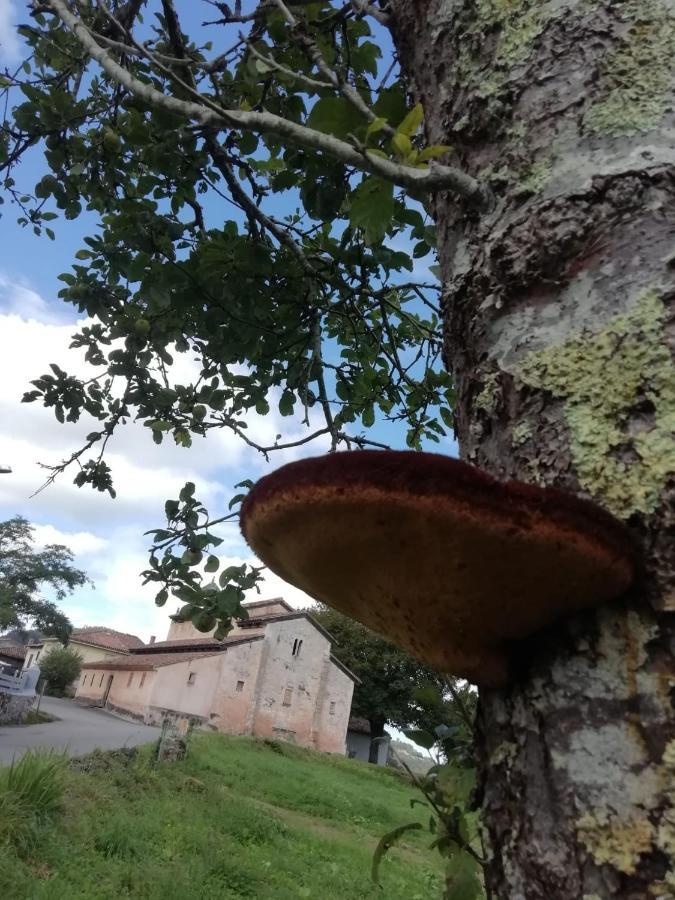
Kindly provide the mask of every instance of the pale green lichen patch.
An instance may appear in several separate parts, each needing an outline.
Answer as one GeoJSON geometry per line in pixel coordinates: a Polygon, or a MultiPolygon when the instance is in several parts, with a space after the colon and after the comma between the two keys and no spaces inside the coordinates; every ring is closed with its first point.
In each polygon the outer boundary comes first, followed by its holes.
{"type": "Polygon", "coordinates": [[[664,322],[667,312],[658,290],[645,290],[629,311],[610,320],[604,329],[596,333],[584,332],[560,345],[555,345],[528,355],[516,373],[525,384],[547,391],[564,400],[564,416],[569,429],[572,457],[581,486],[619,517],[626,518],[636,512],[650,514],[658,505],[660,493],[668,477],[675,473],[675,367],[668,347],[664,342],[664,322]],[[633,418],[640,403],[649,405],[649,413],[635,428],[633,418]]]}
{"type": "Polygon", "coordinates": [[[586,813],[575,822],[578,840],[592,857],[597,865],[609,864],[618,871],[628,875],[635,873],[641,855],[650,852],[653,843],[654,829],[649,820],[645,817],[623,822],[607,812],[586,813]]]}
{"type": "Polygon", "coordinates": [[[550,19],[561,14],[555,3],[544,0],[478,0],[474,8],[474,21],[467,26],[466,34],[472,33],[479,38],[473,48],[470,41],[464,41],[460,50],[457,70],[459,82],[466,86],[470,83],[479,97],[488,98],[498,94],[509,79],[512,70],[526,61],[530,55],[537,39],[550,19]],[[492,66],[487,71],[482,58],[484,40],[487,35],[495,36],[495,46],[492,66]]]}
{"type": "Polygon", "coordinates": [[[474,408],[489,413],[493,411],[496,405],[499,394],[499,385],[498,376],[494,373],[486,376],[484,380],[480,391],[474,401],[474,408]]]}
{"type": "Polygon", "coordinates": [[[514,744],[507,742],[502,742],[494,749],[490,756],[489,763],[490,767],[494,767],[503,763],[506,763],[509,768],[517,755],[517,748],[514,744]]]}
{"type": "Polygon", "coordinates": [[[675,16],[659,0],[624,3],[624,16],[631,24],[620,44],[606,55],[600,66],[598,83],[599,97],[590,107],[586,115],[586,123],[593,131],[611,135],[627,135],[647,131],[658,123],[669,105],[673,78],[672,59],[675,52],[675,16]]]}
{"type": "MultiPolygon", "coordinates": [[[[675,791],[673,787],[675,772],[675,740],[671,740],[666,746],[662,755],[663,775],[666,785],[666,796],[670,802],[660,817],[656,834],[656,843],[660,850],[671,860],[675,860],[675,810],[672,805],[675,800],[675,791]]],[[[675,884],[675,873],[671,873],[672,884],[675,884]]]]}
{"type": "Polygon", "coordinates": [[[515,447],[520,446],[526,442],[532,435],[532,429],[528,422],[521,422],[514,427],[512,431],[512,442],[515,447]]]}
{"type": "Polygon", "coordinates": [[[477,4],[478,15],[481,21],[490,27],[499,27],[500,31],[495,54],[495,64],[510,67],[522,62],[527,58],[535,38],[539,35],[545,22],[550,14],[547,9],[548,4],[539,0],[480,0],[477,4]]]}
{"type": "Polygon", "coordinates": [[[518,191],[524,192],[530,194],[538,193],[551,175],[552,167],[550,157],[546,157],[535,161],[524,169],[519,180],[518,187],[518,191]]]}

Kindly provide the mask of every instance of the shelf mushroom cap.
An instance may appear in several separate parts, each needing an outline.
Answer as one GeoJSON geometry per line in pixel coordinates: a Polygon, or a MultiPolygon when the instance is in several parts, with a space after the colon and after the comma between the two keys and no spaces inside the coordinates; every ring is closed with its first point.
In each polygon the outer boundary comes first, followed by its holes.
{"type": "Polygon", "coordinates": [[[416,451],[362,451],[336,453],[291,463],[260,479],[245,499],[241,513],[242,533],[253,551],[273,572],[318,600],[361,622],[437,670],[465,677],[483,686],[497,686],[508,680],[507,642],[525,637],[568,613],[601,604],[625,592],[635,576],[636,556],[631,537],[623,525],[594,504],[559,491],[515,482],[500,482],[479,469],[452,458],[416,451]]]}

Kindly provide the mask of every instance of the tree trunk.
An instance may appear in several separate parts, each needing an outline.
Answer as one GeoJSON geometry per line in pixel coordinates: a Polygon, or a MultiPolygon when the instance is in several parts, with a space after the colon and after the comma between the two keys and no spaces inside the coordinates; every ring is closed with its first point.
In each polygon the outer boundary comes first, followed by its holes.
{"type": "Polygon", "coordinates": [[[378,760],[381,743],[378,739],[383,737],[385,733],[385,720],[369,720],[371,741],[369,751],[369,763],[377,764],[378,760]]]}
{"type": "Polygon", "coordinates": [[[390,0],[396,45],[415,93],[424,104],[428,142],[453,145],[457,161],[472,173],[492,183],[494,206],[477,214],[443,194],[434,200],[443,280],[446,361],[457,382],[456,426],[463,458],[501,477],[555,486],[591,498],[629,524],[644,552],[645,567],[634,593],[619,603],[567,621],[513,650],[514,674],[508,688],[481,692],[479,719],[482,814],[491,854],[486,878],[496,897],[511,900],[675,897],[675,296],[675,124],[672,69],[675,47],[675,0],[390,0]]]}

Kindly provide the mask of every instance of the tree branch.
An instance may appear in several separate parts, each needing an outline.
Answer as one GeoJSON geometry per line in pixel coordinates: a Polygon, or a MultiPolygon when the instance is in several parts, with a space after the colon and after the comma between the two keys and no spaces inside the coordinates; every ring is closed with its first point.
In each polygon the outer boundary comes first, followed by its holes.
{"type": "MultiPolygon", "coordinates": [[[[368,106],[358,92],[343,79],[339,77],[338,73],[329,66],[319,46],[304,30],[301,23],[290,11],[283,0],[273,0],[294,33],[298,44],[308,55],[317,68],[332,85],[371,123],[377,119],[376,115],[368,106]]],[[[395,131],[390,125],[384,125],[382,130],[391,136],[395,135],[395,131]]]]}
{"type": "MultiPolygon", "coordinates": [[[[267,57],[258,51],[252,43],[245,41],[249,50],[254,57],[262,62],[270,68],[293,79],[311,91],[323,90],[332,86],[330,83],[309,77],[299,72],[295,72],[291,69],[279,63],[271,57],[267,57]]],[[[241,40],[245,40],[244,36],[240,34],[241,40]]]]}
{"type": "Polygon", "coordinates": [[[90,57],[94,59],[112,79],[125,87],[141,100],[204,125],[238,128],[264,134],[274,134],[294,144],[325,153],[355,169],[379,176],[408,190],[421,191],[451,190],[480,207],[488,203],[489,193],[483,185],[471,176],[455,168],[431,163],[426,170],[400,164],[357,149],[349,143],[270,113],[226,109],[203,98],[201,103],[186,101],[167,95],[135,77],[126,69],[117,63],[97,41],[81,20],[70,12],[63,0],[48,0],[49,5],[66,27],[72,31],[90,57]]]}

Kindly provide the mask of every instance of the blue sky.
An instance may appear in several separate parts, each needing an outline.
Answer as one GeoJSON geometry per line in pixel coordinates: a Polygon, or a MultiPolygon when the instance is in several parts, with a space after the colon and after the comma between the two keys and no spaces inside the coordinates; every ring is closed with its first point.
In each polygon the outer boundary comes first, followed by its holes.
{"type": "MultiPolygon", "coordinates": [[[[60,461],[71,453],[92,428],[90,422],[61,426],[49,411],[35,404],[22,405],[19,400],[29,381],[43,373],[51,361],[74,373],[86,370],[80,354],[67,348],[77,323],[77,312],[57,299],[59,273],[68,270],[94,218],[52,222],[57,240],[35,237],[31,230],[16,226],[16,210],[6,203],[0,225],[0,463],[13,466],[13,474],[0,476],[0,519],[19,513],[36,525],[38,541],[66,543],[76,553],[76,562],[95,582],[94,589],[82,588],[62,605],[76,625],[104,624],[145,637],[166,634],[171,603],[161,611],[153,603],[154,589],[142,587],[139,573],[147,561],[145,529],[162,526],[163,501],[177,494],[185,480],[196,481],[198,495],[214,513],[225,506],[235,483],[245,478],[255,478],[301,453],[313,455],[325,449],[318,444],[273,456],[271,465],[228,433],[210,435],[208,439],[196,439],[192,449],[185,451],[166,442],[157,448],[145,427],[131,423],[111,444],[108,460],[113,469],[118,493],[116,500],[87,488],[77,489],[68,473],[45,491],[30,497],[45,479],[39,463],[60,461]]],[[[21,46],[11,27],[24,3],[0,0],[0,68],[17,63],[21,46]]],[[[291,439],[302,435],[304,427],[272,414],[266,418],[250,417],[249,434],[271,444],[277,432],[291,439]]],[[[253,560],[235,525],[225,525],[221,533],[226,540],[218,552],[229,561],[253,560]]],[[[282,596],[295,605],[304,605],[308,598],[273,575],[267,576],[262,596],[282,596]]],[[[41,173],[40,154],[36,150],[16,178],[30,189],[41,173]]],[[[233,218],[232,206],[208,210],[215,220],[233,218]]],[[[190,10],[189,18],[201,21],[204,4],[178,4],[190,10]]],[[[454,446],[449,439],[435,449],[452,454],[454,446]]],[[[388,435],[403,447],[404,433],[388,435]]],[[[189,376],[189,361],[179,357],[179,364],[189,376]]]]}

